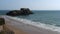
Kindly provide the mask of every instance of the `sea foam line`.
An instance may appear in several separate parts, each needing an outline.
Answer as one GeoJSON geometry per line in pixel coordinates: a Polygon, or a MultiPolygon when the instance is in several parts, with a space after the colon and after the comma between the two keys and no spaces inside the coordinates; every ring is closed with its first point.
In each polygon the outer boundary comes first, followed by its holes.
{"type": "MultiPolygon", "coordinates": [[[[43,28],[48,29],[54,31],[60,32],[60,27],[58,27],[51,25],[45,24],[38,22],[34,22],[30,20],[20,18],[16,17],[6,16],[6,18],[14,19],[15,21],[22,22],[22,23],[31,25],[35,26],[39,28],[43,28]]],[[[5,17],[5,16],[4,15],[4,17],[5,17]]]]}

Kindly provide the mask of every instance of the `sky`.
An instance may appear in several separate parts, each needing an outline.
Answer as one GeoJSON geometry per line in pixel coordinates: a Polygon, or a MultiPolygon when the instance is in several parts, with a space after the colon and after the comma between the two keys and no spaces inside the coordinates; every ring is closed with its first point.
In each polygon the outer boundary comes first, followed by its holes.
{"type": "Polygon", "coordinates": [[[19,10],[21,8],[28,8],[32,10],[60,10],[60,0],[0,0],[0,10],[19,10]]]}

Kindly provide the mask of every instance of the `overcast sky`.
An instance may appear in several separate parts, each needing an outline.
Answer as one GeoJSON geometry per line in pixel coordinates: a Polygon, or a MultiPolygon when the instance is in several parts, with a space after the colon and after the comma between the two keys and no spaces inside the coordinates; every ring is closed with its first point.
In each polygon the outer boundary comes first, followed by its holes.
{"type": "Polygon", "coordinates": [[[0,0],[0,10],[13,10],[23,8],[30,8],[32,10],[60,10],[60,0],[0,0]]]}

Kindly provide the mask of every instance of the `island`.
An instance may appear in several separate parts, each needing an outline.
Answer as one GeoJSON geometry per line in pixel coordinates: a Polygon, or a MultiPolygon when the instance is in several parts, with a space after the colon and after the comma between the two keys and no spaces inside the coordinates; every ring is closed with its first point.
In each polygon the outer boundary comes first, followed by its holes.
{"type": "Polygon", "coordinates": [[[22,8],[19,10],[14,10],[10,11],[7,13],[6,14],[6,15],[13,16],[25,15],[33,14],[33,12],[28,8],[22,8]]]}

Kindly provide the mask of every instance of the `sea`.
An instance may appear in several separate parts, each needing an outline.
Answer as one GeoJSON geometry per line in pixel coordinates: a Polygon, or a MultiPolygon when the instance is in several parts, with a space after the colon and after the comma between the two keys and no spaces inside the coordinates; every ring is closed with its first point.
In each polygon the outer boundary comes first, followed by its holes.
{"type": "MultiPolygon", "coordinates": [[[[34,23],[40,22],[37,24],[41,23],[49,25],[54,25],[52,26],[60,27],[60,10],[30,10],[34,13],[33,14],[27,15],[15,16],[16,17],[29,20],[36,22],[34,23]]],[[[6,15],[6,13],[7,13],[12,10],[0,10],[0,15],[6,15]]]]}

